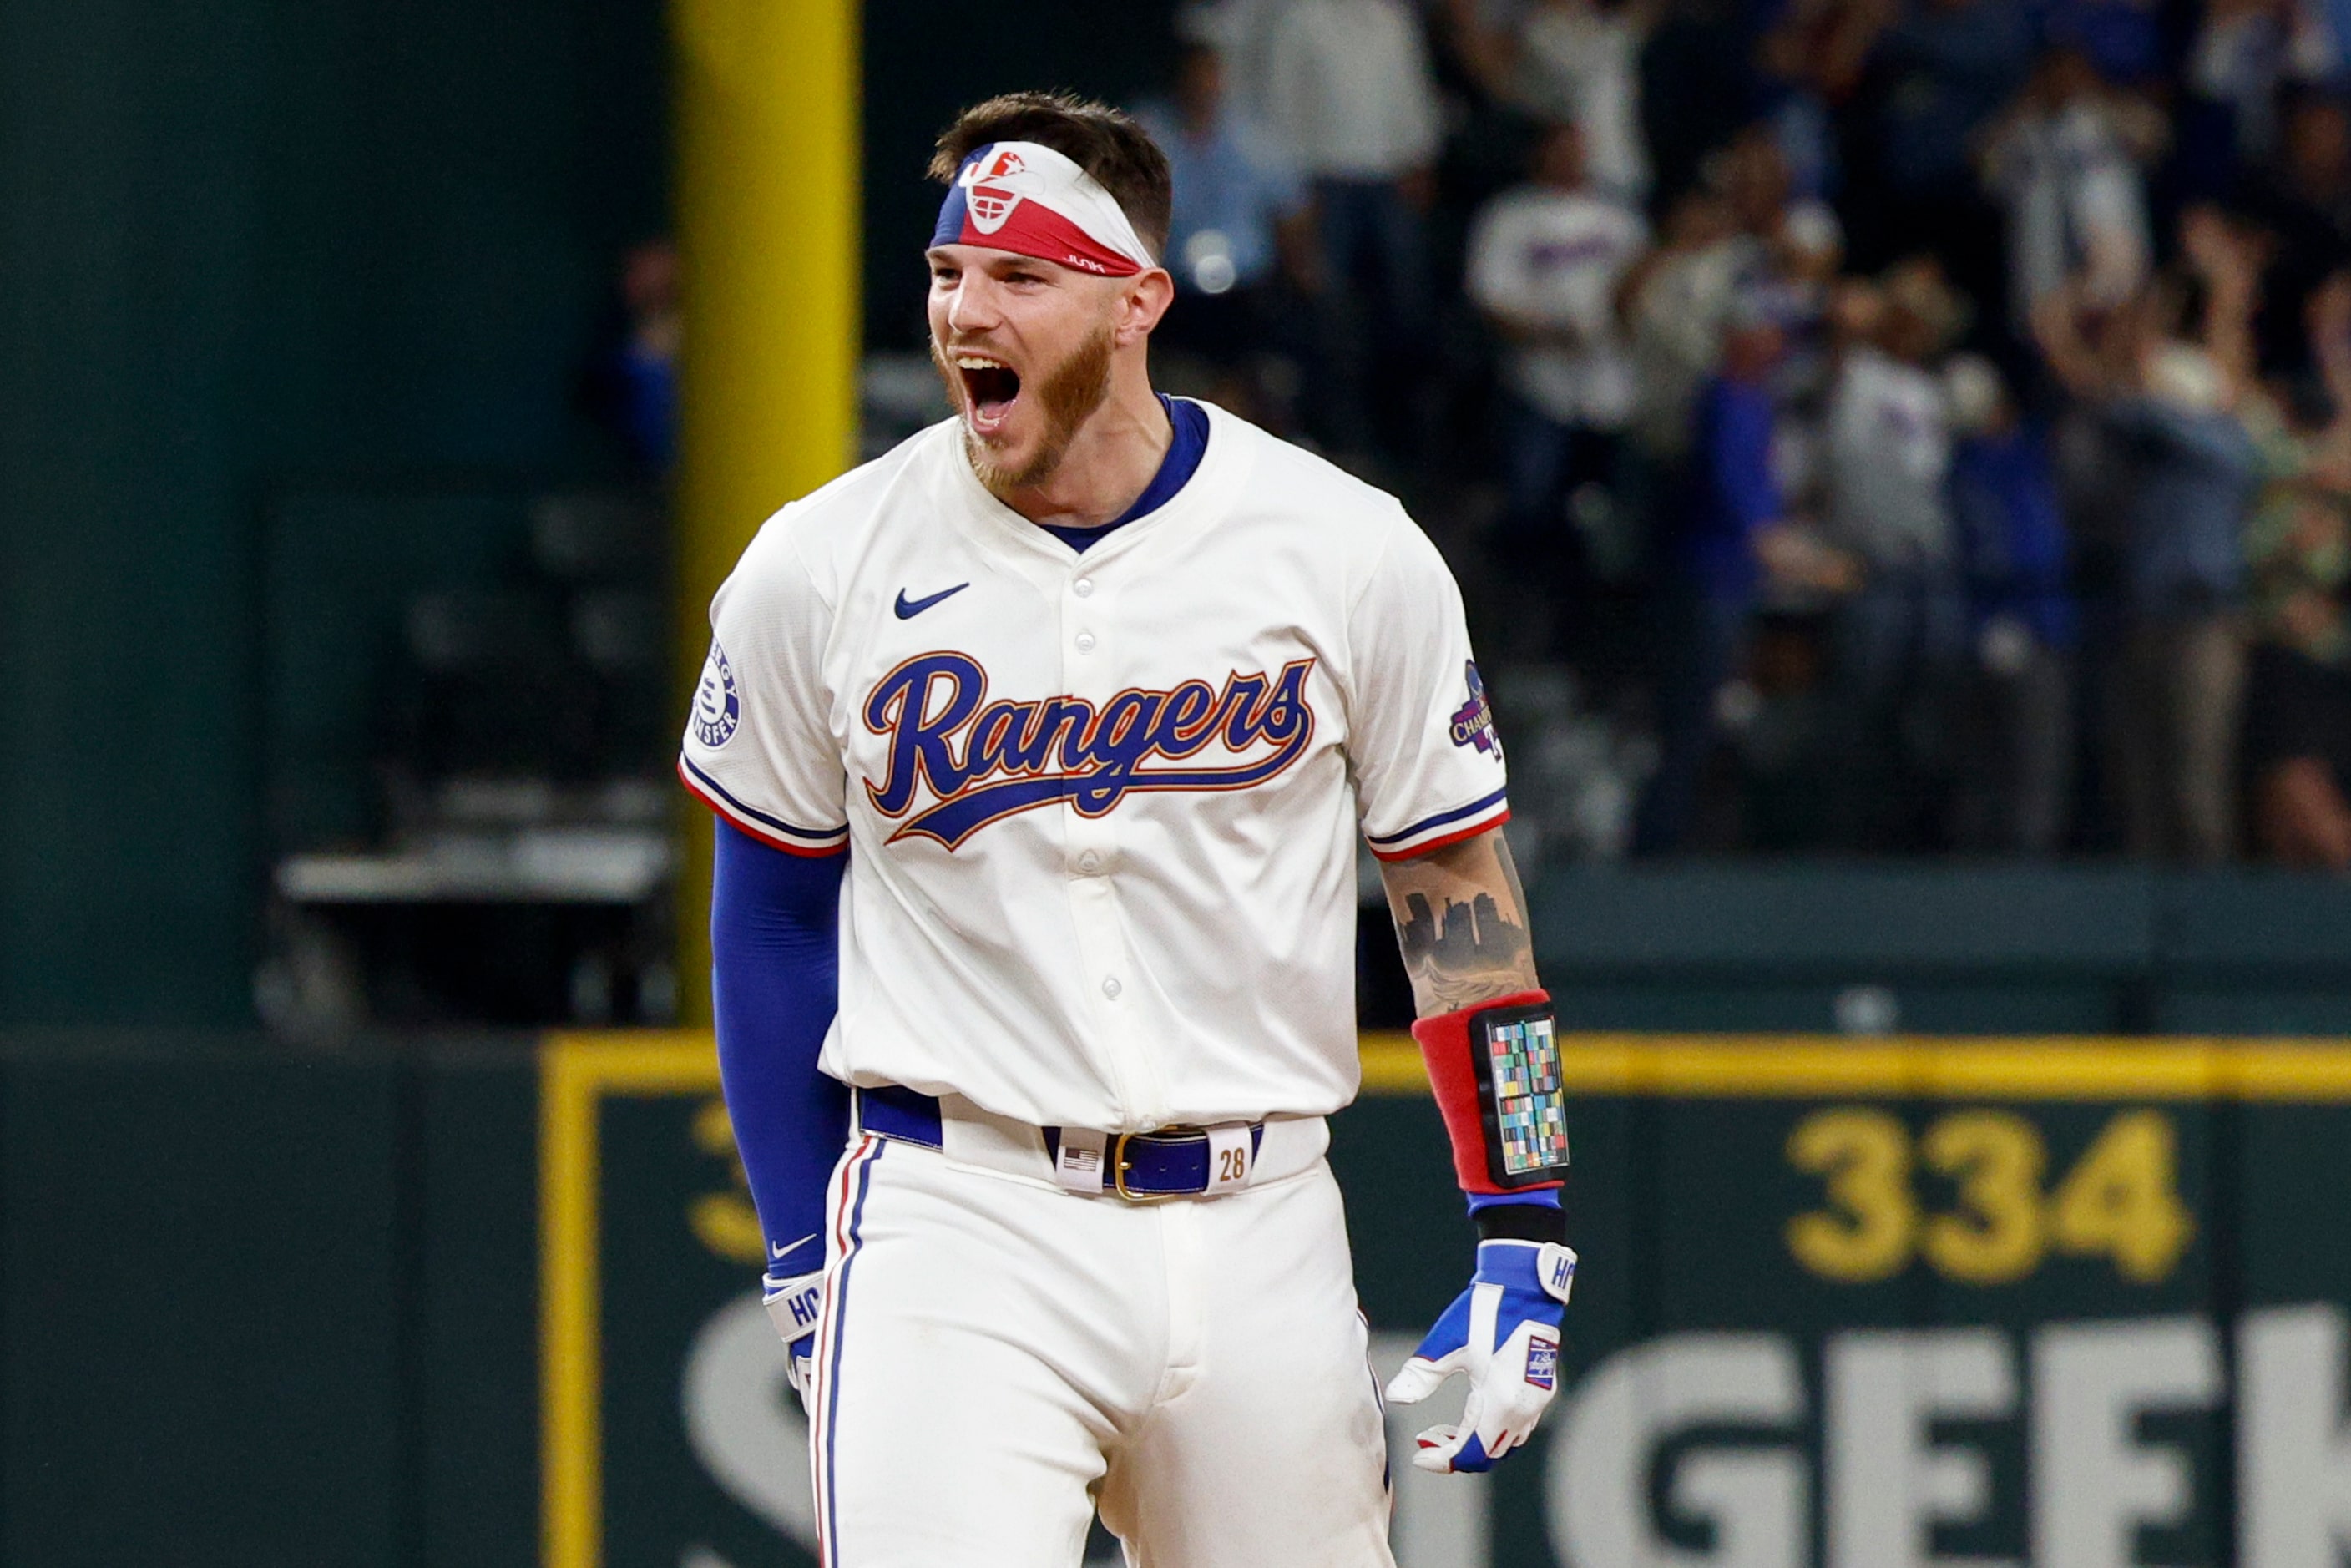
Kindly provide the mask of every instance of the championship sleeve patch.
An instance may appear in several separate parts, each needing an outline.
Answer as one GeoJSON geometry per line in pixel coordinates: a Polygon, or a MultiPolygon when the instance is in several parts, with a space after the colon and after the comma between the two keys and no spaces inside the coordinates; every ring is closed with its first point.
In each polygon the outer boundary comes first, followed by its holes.
{"type": "Polygon", "coordinates": [[[1502,760],[1502,749],[1484,684],[1473,660],[1465,662],[1467,700],[1449,715],[1449,738],[1456,747],[1474,747],[1478,752],[1489,755],[1498,761],[1502,760]]]}

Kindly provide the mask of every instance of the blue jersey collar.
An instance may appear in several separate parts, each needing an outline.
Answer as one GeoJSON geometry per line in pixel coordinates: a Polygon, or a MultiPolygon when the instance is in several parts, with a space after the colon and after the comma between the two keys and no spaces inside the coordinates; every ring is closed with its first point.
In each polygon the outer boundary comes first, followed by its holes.
{"type": "Polygon", "coordinates": [[[1173,432],[1171,444],[1151,482],[1125,511],[1106,524],[1092,528],[1039,525],[1081,553],[1117,528],[1155,512],[1173,499],[1191,478],[1204,459],[1210,426],[1207,412],[1195,402],[1157,394],[1170,419],[1173,432]]]}

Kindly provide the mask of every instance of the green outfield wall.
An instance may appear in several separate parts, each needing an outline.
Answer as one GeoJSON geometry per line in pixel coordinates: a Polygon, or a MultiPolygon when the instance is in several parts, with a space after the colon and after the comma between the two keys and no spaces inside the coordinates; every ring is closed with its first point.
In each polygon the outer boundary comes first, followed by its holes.
{"type": "Polygon", "coordinates": [[[2351,880],[2254,870],[2181,872],[2124,864],[2032,865],[1763,862],[1550,869],[1533,886],[1533,923],[1542,975],[1561,998],[1563,1022],[1592,1030],[1813,1031],[1868,1029],[1939,1035],[2085,1034],[2351,1035],[2351,880]]]}
{"type": "MultiPolygon", "coordinates": [[[[1574,1040],[1573,1234],[1584,1260],[1568,1330],[1569,1383],[1535,1447],[1482,1481],[1400,1472],[1395,1539],[1405,1567],[2009,1563],[2078,1568],[2141,1563],[2332,1568],[2350,1547],[2351,1044],[2287,1040],[1585,1036],[1574,1040]]],[[[385,1041],[300,1056],[246,1040],[48,1036],[0,1041],[0,1562],[32,1564],[424,1564],[776,1568],[811,1562],[799,1414],[749,1287],[757,1242],[705,1040],[684,1035],[385,1041]]],[[[1378,1359],[1393,1363],[1458,1285],[1470,1242],[1408,1041],[1367,1037],[1365,1100],[1336,1121],[1334,1145],[1378,1359]]]]}

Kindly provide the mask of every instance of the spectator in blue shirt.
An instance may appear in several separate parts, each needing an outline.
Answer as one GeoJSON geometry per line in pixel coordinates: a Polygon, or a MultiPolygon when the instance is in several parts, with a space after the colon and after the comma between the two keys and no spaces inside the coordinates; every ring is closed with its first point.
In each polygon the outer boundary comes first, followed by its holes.
{"type": "Polygon", "coordinates": [[[2133,304],[2111,346],[2091,347],[2078,326],[2078,299],[2070,289],[2053,296],[2036,317],[2036,333],[2050,368],[2070,392],[2094,405],[2119,459],[2122,603],[2119,647],[2113,653],[2112,740],[2126,843],[2137,856],[2211,864],[2229,858],[2237,831],[2235,743],[2246,653],[2241,618],[2246,575],[2243,529],[2258,476],[2258,451],[2236,410],[2252,362],[2252,317],[2257,295],[2258,254],[2249,245],[2202,259],[2200,271],[2178,271],[2156,280],[2133,304]]]}
{"type": "Polygon", "coordinates": [[[1966,589],[1973,647],[1955,838],[1959,849],[1974,852],[2046,855],[2062,847],[2072,784],[2075,609],[2067,583],[2070,546],[2047,444],[2039,428],[2022,419],[1992,364],[1972,354],[1956,359],[1944,372],[1956,442],[1949,481],[1955,540],[1966,589]]]}
{"type": "Polygon", "coordinates": [[[585,370],[580,389],[586,411],[608,434],[632,470],[648,478],[666,475],[675,458],[677,419],[677,364],[684,325],[679,291],[679,262],[674,245],[663,238],[637,245],[624,256],[619,279],[619,310],[610,332],[585,370]]]}
{"type": "Polygon", "coordinates": [[[1830,590],[1847,585],[1853,569],[1848,561],[1789,526],[1771,460],[1777,417],[1771,382],[1784,348],[1781,329],[1767,315],[1743,310],[1725,331],[1720,361],[1694,401],[1688,464],[1677,528],[1669,538],[1660,627],[1665,651],[1659,685],[1660,762],[1638,810],[1633,850],[1641,854],[1669,853],[1686,845],[1713,745],[1718,695],[1737,671],[1765,577],[1830,590]]]}
{"type": "Polygon", "coordinates": [[[1229,100],[1223,58],[1214,47],[1196,43],[1183,50],[1172,99],[1144,105],[1136,114],[1170,159],[1174,206],[1165,259],[1177,285],[1177,299],[1155,338],[1155,345],[1202,362],[1208,373],[1207,394],[1253,418],[1281,425],[1280,410],[1271,407],[1255,358],[1268,350],[1292,347],[1299,334],[1283,329],[1283,320],[1297,315],[1279,308],[1286,276],[1301,276],[1311,266],[1311,226],[1305,184],[1264,133],[1229,100]]]}

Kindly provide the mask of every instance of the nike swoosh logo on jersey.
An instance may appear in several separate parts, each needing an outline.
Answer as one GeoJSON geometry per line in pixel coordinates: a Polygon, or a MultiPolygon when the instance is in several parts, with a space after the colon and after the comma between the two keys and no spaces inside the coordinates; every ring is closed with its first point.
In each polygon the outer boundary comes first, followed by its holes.
{"type": "Polygon", "coordinates": [[[894,606],[897,618],[904,620],[910,619],[970,586],[968,581],[918,600],[909,601],[904,589],[899,591],[894,606]]]}
{"type": "Polygon", "coordinates": [[[778,1248],[770,1241],[769,1246],[769,1262],[778,1261],[815,1239],[812,1235],[801,1239],[788,1246],[778,1248]]]}

